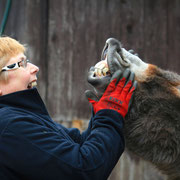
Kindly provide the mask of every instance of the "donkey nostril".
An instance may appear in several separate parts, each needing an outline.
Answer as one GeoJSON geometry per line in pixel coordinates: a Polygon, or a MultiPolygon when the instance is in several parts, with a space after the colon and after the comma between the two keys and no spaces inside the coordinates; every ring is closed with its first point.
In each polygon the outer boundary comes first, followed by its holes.
{"type": "Polygon", "coordinates": [[[117,48],[117,53],[120,53],[121,51],[121,49],[119,48],[117,48]]]}

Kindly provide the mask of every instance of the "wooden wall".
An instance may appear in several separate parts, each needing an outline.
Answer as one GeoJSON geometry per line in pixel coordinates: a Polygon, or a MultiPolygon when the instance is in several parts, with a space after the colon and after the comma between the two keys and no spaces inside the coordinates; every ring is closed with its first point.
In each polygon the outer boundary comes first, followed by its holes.
{"type": "MultiPolygon", "coordinates": [[[[38,86],[39,91],[46,104],[53,119],[69,127],[73,124],[78,124],[81,128],[86,126],[90,117],[90,106],[84,95],[84,91],[90,88],[86,81],[86,75],[89,68],[100,60],[101,51],[107,38],[112,37],[118,38],[126,49],[134,49],[144,61],[155,64],[162,68],[172,70],[180,73],[180,49],[180,0],[13,0],[7,24],[4,34],[15,38],[28,46],[28,58],[34,63],[40,67],[38,86]]],[[[147,163],[134,157],[130,157],[127,153],[124,153],[109,179],[112,180],[162,180],[166,178],[158,173],[147,163]]],[[[5,6],[6,0],[0,0],[0,18],[1,22],[5,6]]]]}

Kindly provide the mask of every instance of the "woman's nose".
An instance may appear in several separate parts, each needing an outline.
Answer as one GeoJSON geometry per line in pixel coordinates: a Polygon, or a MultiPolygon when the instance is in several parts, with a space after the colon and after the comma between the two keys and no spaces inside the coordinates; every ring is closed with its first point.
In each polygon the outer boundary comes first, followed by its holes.
{"type": "Polygon", "coordinates": [[[39,71],[39,67],[35,66],[37,65],[31,64],[31,74],[37,73],[39,71]]]}

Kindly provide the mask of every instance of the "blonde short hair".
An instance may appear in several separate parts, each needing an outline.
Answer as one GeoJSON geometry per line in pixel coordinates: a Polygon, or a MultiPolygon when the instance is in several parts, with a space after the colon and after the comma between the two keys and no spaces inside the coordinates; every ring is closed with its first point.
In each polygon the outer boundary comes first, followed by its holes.
{"type": "MultiPolygon", "coordinates": [[[[0,70],[5,66],[10,59],[11,58],[16,56],[20,53],[25,53],[26,50],[25,45],[23,45],[16,40],[12,38],[8,37],[0,37],[0,70]]],[[[0,73],[0,80],[6,80],[7,78],[7,72],[2,72],[4,73],[0,73]]]]}

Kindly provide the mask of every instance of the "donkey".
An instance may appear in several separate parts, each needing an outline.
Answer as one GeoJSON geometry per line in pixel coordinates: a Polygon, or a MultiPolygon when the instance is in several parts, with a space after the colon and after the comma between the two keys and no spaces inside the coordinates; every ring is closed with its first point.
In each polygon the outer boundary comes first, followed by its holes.
{"type": "Polygon", "coordinates": [[[170,180],[180,180],[180,76],[176,73],[160,69],[160,68],[154,65],[143,62],[138,56],[132,54],[121,47],[121,43],[117,39],[109,38],[106,42],[105,46],[102,52],[101,61],[96,64],[95,67],[91,68],[89,72],[88,81],[95,89],[98,96],[101,97],[109,82],[110,78],[117,69],[123,71],[128,68],[135,73],[135,78],[138,82],[138,86],[135,92],[132,106],[125,118],[124,134],[126,142],[126,148],[133,153],[156,166],[161,172],[167,175],[170,180]]]}

